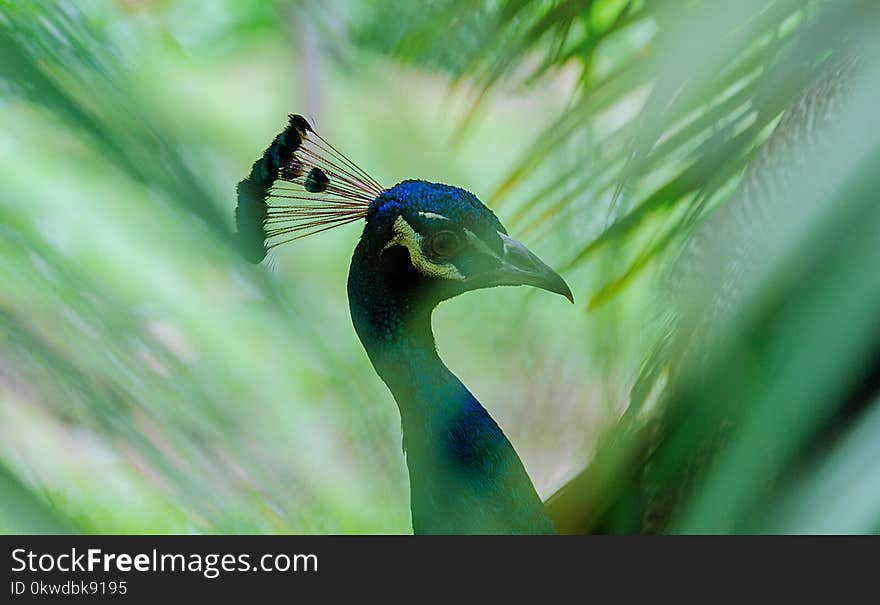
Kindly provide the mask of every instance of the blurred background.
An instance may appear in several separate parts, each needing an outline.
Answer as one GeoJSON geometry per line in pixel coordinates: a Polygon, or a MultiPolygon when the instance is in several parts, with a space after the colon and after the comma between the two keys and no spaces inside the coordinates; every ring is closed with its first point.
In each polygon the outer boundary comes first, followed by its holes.
{"type": "Polygon", "coordinates": [[[0,2],[0,531],[133,533],[410,533],[408,485],[396,405],[371,367],[351,327],[344,284],[359,222],[284,246],[255,268],[237,256],[232,235],[236,185],[294,112],[308,115],[319,133],[387,187],[409,177],[444,182],[470,189],[496,212],[509,231],[564,275],[576,297],[575,307],[547,293],[511,288],[479,291],[440,305],[433,322],[441,356],[504,428],[549,507],[565,531],[798,532],[880,532],[880,271],[878,68],[880,13],[870,0],[613,0],[263,1],[127,0],[84,2],[0,2]]]}

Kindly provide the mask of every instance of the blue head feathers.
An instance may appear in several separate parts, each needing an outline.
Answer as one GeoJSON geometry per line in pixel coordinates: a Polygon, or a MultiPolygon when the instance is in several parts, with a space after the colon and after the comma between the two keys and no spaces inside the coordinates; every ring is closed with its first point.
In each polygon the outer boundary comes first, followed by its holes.
{"type": "Polygon", "coordinates": [[[366,217],[368,221],[389,219],[401,214],[409,216],[432,213],[444,217],[462,225],[467,225],[490,235],[497,232],[507,234],[506,230],[493,212],[488,208],[472,193],[458,187],[418,180],[406,180],[383,192],[370,204],[366,217]]]}

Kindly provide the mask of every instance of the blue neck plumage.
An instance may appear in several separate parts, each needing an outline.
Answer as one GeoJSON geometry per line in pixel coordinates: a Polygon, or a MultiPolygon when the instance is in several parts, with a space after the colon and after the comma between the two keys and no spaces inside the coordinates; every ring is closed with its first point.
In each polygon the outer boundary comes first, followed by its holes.
{"type": "Polygon", "coordinates": [[[424,292],[418,276],[383,272],[363,240],[354,254],[349,276],[348,291],[352,319],[358,335],[374,367],[394,396],[400,411],[410,480],[412,520],[415,533],[551,533],[553,527],[517,455],[499,427],[480,404],[438,357],[431,329],[431,313],[435,304],[424,292]]]}
{"type": "Polygon", "coordinates": [[[404,434],[404,445],[411,458],[419,455],[420,448],[430,444],[432,436],[443,431],[445,427],[461,410],[475,408],[488,418],[488,414],[459,380],[444,364],[437,353],[431,328],[431,310],[411,307],[401,301],[377,300],[377,292],[353,294],[350,289],[350,304],[353,322],[363,345],[376,371],[387,385],[398,403],[404,434]]]}

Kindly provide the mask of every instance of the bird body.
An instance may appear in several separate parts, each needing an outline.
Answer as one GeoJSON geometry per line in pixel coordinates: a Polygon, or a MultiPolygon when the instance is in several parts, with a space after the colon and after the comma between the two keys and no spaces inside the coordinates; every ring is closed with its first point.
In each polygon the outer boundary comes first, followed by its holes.
{"type": "Polygon", "coordinates": [[[400,412],[410,482],[412,520],[414,533],[555,533],[555,529],[519,457],[495,420],[439,358],[430,324],[433,310],[439,303],[467,291],[504,285],[531,285],[572,298],[571,291],[559,275],[508,234],[496,216],[470,192],[448,185],[408,179],[386,190],[317,135],[303,118],[291,115],[289,126],[269,147],[239,188],[238,229],[243,254],[252,262],[262,260],[273,238],[286,236],[285,241],[363,218],[366,224],[351,261],[348,282],[349,305],[353,324],[374,368],[394,396],[400,412]],[[276,179],[294,184],[295,189],[272,189],[276,179]],[[276,205],[274,199],[296,201],[276,205]]]}

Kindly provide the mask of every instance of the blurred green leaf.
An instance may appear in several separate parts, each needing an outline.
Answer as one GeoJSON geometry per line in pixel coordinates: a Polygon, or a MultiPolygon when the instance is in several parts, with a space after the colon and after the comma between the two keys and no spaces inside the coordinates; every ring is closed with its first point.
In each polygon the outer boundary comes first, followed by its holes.
{"type": "Polygon", "coordinates": [[[72,532],[72,528],[67,522],[62,520],[57,513],[42,500],[36,496],[2,465],[0,465],[0,500],[3,504],[0,508],[0,529],[1,533],[59,534],[72,532]]]}

